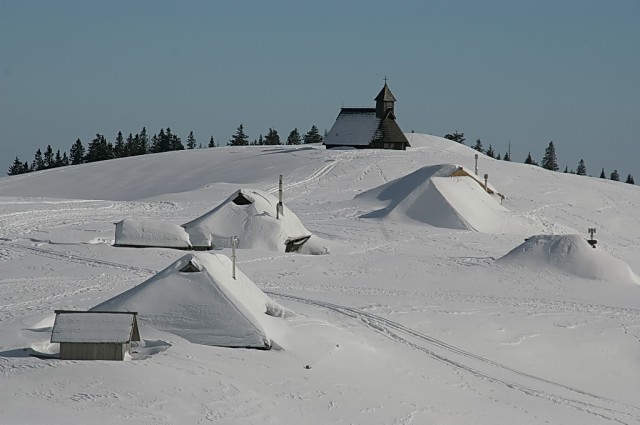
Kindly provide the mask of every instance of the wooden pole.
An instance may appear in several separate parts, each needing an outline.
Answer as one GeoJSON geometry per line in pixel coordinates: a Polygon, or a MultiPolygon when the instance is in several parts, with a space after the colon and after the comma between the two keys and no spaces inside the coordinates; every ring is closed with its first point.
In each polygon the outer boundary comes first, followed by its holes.
{"type": "Polygon", "coordinates": [[[283,175],[279,175],[279,201],[277,205],[276,218],[279,219],[282,214],[283,210],[283,205],[282,201],[283,195],[283,175]]]}
{"type": "Polygon", "coordinates": [[[238,243],[238,239],[237,236],[232,236],[231,238],[232,252],[232,277],[235,281],[236,277],[236,248],[238,243]]]}

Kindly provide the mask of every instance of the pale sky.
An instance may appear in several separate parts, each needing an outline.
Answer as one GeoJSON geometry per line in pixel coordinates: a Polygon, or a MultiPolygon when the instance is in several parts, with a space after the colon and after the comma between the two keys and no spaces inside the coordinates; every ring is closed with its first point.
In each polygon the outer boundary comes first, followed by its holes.
{"type": "Polygon", "coordinates": [[[288,1],[57,1],[1,0],[0,5],[0,171],[5,173],[15,157],[31,162],[36,148],[67,151],[78,137],[86,147],[97,132],[113,141],[118,131],[137,134],[144,125],[151,135],[168,126],[184,140],[190,130],[204,146],[211,135],[224,146],[241,122],[252,141],[273,126],[284,140],[295,126],[304,134],[314,123],[322,131],[331,127],[341,106],[372,106],[386,76],[397,100],[396,113],[402,130],[441,135],[455,131],[464,132],[469,146],[478,138],[503,155],[510,140],[513,161],[523,162],[528,152],[539,162],[549,141],[554,141],[560,167],[574,169],[583,157],[589,174],[598,176],[603,166],[608,174],[616,168],[623,179],[630,173],[640,180],[640,131],[640,2],[636,0],[438,1],[325,0],[316,2],[288,1]]]}

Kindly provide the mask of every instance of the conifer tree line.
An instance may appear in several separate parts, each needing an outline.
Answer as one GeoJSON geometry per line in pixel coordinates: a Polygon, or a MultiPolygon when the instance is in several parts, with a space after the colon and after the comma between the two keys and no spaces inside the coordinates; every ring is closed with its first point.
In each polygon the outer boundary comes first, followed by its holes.
{"type": "MultiPolygon", "coordinates": [[[[556,149],[553,141],[550,141],[548,145],[545,149],[543,157],[540,164],[534,159],[529,151],[523,163],[541,167],[553,171],[559,171],[556,149]]],[[[485,149],[482,143],[481,139],[477,139],[472,148],[477,151],[483,153],[492,158],[500,160],[511,161],[510,152],[508,150],[503,156],[496,154],[491,144],[485,149]]],[[[585,162],[581,157],[578,163],[576,170],[569,170],[568,166],[565,166],[564,173],[569,173],[578,175],[587,176],[587,170],[585,162]]],[[[453,133],[444,134],[444,138],[463,144],[465,140],[464,133],[456,131],[453,133]]],[[[620,181],[620,175],[616,169],[608,177],[603,167],[599,177],[603,179],[609,179],[615,181],[620,181]]],[[[635,184],[633,176],[628,174],[624,183],[635,184]]]]}
{"type": "MultiPolygon", "coordinates": [[[[130,132],[126,139],[120,130],[113,143],[103,135],[98,133],[85,147],[79,138],[71,146],[68,154],[59,150],[54,154],[51,145],[47,145],[45,152],[38,148],[31,163],[24,161],[17,157],[7,171],[7,175],[15,175],[65,166],[147,154],[181,150],[185,149],[181,137],[173,133],[170,128],[161,128],[159,132],[150,137],[145,127],[134,135],[130,132]]],[[[320,143],[325,139],[314,124],[305,135],[301,135],[295,127],[284,142],[281,140],[277,130],[270,128],[264,137],[261,133],[259,138],[249,143],[249,138],[244,132],[243,124],[242,123],[226,145],[230,146],[267,145],[298,145],[304,143],[320,143]]],[[[204,148],[202,143],[198,143],[193,132],[191,130],[186,139],[186,149],[204,148]]],[[[213,148],[219,146],[211,135],[205,148],[213,148]]]]}

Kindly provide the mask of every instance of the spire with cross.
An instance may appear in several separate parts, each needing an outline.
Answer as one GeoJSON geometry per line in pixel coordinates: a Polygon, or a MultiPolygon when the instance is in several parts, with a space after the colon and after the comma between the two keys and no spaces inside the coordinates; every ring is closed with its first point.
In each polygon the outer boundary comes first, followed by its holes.
{"type": "Polygon", "coordinates": [[[394,103],[396,100],[392,93],[387,85],[388,79],[385,74],[384,81],[384,86],[378,95],[374,100],[376,101],[376,116],[383,119],[388,110],[391,110],[392,115],[394,112],[394,103]]]}

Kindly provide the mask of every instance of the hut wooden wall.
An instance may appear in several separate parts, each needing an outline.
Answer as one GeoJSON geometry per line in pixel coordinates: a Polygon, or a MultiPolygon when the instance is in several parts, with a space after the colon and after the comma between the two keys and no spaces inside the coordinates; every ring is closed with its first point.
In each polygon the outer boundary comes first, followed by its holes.
{"type": "Polygon", "coordinates": [[[130,344],[120,343],[60,343],[60,358],[64,360],[123,360],[124,358],[125,352],[129,351],[130,344]]]}

